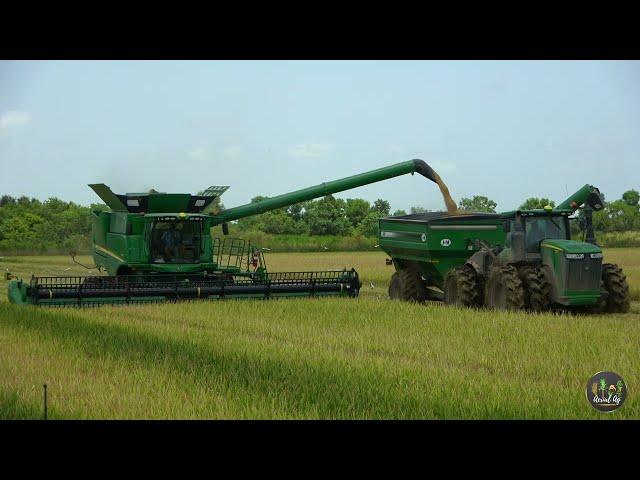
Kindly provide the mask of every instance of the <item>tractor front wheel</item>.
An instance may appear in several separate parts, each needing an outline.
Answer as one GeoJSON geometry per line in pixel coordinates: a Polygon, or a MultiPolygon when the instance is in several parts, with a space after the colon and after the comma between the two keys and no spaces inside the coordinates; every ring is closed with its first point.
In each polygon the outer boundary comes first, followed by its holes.
{"type": "Polygon", "coordinates": [[[424,301],[426,297],[426,290],[422,279],[419,273],[406,269],[402,269],[395,272],[392,277],[389,288],[389,296],[392,300],[413,301],[424,301]]]}
{"type": "Polygon", "coordinates": [[[501,310],[515,310],[524,309],[525,305],[524,300],[524,289],[516,267],[511,265],[493,267],[488,276],[485,287],[485,305],[490,308],[501,310]]]}
{"type": "Polygon", "coordinates": [[[458,306],[473,307],[481,305],[480,289],[478,276],[473,268],[466,266],[453,268],[447,275],[444,284],[444,300],[445,304],[458,306]]]}
{"type": "Polygon", "coordinates": [[[601,285],[607,293],[605,300],[604,297],[598,306],[599,311],[611,313],[625,313],[629,311],[630,307],[630,297],[629,290],[625,275],[619,265],[606,263],[602,265],[602,277],[601,285]]]}

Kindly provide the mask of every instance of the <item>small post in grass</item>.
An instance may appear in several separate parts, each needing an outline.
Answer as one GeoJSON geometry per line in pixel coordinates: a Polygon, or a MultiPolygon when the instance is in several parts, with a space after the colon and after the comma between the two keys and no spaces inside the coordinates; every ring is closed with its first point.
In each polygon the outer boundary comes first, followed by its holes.
{"type": "Polygon", "coordinates": [[[47,385],[46,383],[43,385],[44,389],[44,420],[47,420],[47,385]]]}

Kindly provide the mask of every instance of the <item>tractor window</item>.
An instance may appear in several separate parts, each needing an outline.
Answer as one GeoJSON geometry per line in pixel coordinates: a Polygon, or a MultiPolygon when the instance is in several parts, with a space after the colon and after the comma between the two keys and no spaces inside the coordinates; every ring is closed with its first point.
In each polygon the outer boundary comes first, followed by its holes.
{"type": "Polygon", "coordinates": [[[197,263],[199,260],[201,247],[202,231],[202,223],[191,221],[173,221],[171,222],[159,221],[154,223],[151,233],[151,241],[150,241],[152,260],[153,263],[197,263]]]}
{"type": "Polygon", "coordinates": [[[525,223],[526,227],[525,232],[526,237],[527,253],[539,253],[540,242],[545,239],[568,239],[565,218],[557,217],[534,217],[526,218],[525,223]]]}
{"type": "Polygon", "coordinates": [[[511,220],[508,220],[505,226],[508,227],[508,232],[505,239],[505,247],[507,248],[511,248],[512,244],[511,243],[511,235],[513,231],[514,233],[515,227],[515,222],[513,219],[509,219],[511,220]]]}

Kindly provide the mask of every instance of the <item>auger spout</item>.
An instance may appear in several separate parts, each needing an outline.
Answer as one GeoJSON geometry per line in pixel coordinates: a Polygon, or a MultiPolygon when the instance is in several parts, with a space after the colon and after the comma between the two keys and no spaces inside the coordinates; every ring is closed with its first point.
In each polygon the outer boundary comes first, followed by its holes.
{"type": "MultiPolygon", "coordinates": [[[[448,192],[445,185],[443,190],[441,185],[444,185],[437,174],[427,163],[420,159],[407,161],[355,175],[309,187],[252,203],[247,204],[225,210],[214,217],[214,223],[219,224],[284,207],[328,195],[370,184],[407,174],[417,173],[438,184],[443,192],[448,192]]],[[[448,209],[451,207],[444,198],[448,209]]]]}

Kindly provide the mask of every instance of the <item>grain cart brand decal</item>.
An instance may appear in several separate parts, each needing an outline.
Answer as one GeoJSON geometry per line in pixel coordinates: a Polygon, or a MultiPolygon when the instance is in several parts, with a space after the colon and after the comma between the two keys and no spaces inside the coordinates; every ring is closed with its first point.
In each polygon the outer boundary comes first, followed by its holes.
{"type": "Polygon", "coordinates": [[[426,234],[424,233],[422,233],[421,237],[421,241],[424,242],[426,242],[427,238],[426,234]]]}
{"type": "Polygon", "coordinates": [[[590,404],[596,409],[603,412],[611,412],[621,407],[625,400],[628,393],[627,386],[623,379],[616,373],[607,371],[597,373],[590,378],[586,387],[586,397],[590,404]]]}
{"type": "Polygon", "coordinates": [[[440,241],[441,246],[445,247],[449,247],[451,244],[451,240],[447,238],[445,238],[440,241]]]}

